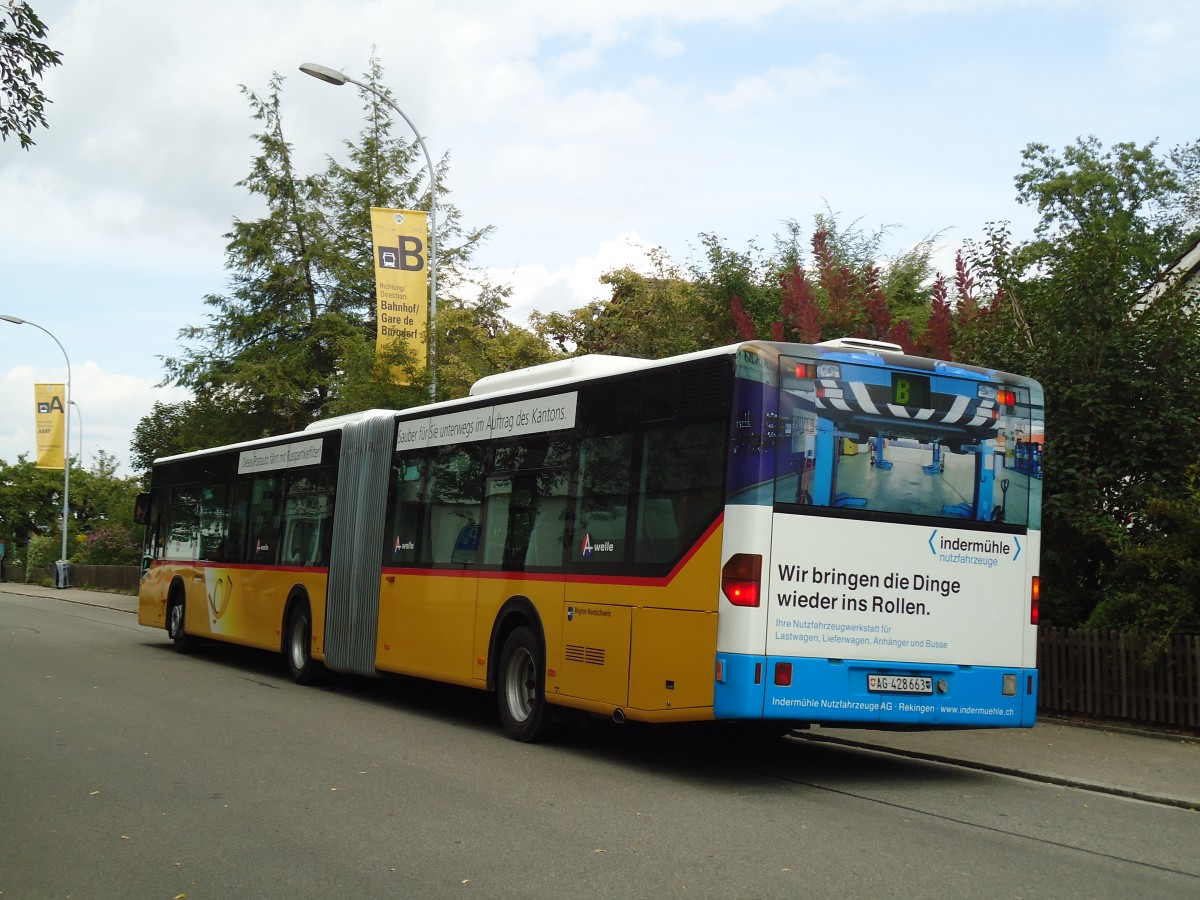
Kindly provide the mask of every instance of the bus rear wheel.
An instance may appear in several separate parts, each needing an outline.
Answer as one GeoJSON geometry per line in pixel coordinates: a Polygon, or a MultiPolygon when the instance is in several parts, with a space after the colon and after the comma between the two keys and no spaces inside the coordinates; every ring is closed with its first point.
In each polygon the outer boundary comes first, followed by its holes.
{"type": "Polygon", "coordinates": [[[555,724],[545,697],[545,664],[539,642],[531,628],[522,625],[509,634],[501,650],[496,691],[500,718],[505,731],[512,739],[523,742],[538,742],[554,736],[555,724]]]}
{"type": "Polygon", "coordinates": [[[322,665],[311,657],[312,636],[311,613],[307,602],[301,602],[296,605],[288,618],[285,632],[284,653],[290,675],[297,684],[304,685],[314,684],[319,678],[322,665]]]}

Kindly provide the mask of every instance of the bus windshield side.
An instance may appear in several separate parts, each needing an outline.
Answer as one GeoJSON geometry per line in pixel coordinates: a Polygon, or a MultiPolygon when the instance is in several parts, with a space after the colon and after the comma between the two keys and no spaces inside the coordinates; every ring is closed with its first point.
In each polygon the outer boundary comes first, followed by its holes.
{"type": "Polygon", "coordinates": [[[1018,527],[1040,528],[1042,410],[1034,407],[1028,386],[987,380],[977,372],[942,364],[925,371],[905,370],[845,354],[842,359],[787,357],[780,358],[778,444],[775,480],[775,504],[810,506],[1018,527]]]}

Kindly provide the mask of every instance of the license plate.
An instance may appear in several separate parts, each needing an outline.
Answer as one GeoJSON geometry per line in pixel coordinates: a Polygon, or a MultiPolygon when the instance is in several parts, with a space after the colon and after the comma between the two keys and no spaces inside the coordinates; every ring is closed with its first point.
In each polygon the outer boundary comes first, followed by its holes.
{"type": "Polygon", "coordinates": [[[868,677],[868,691],[873,692],[925,694],[932,694],[932,677],[871,674],[868,677]]]}

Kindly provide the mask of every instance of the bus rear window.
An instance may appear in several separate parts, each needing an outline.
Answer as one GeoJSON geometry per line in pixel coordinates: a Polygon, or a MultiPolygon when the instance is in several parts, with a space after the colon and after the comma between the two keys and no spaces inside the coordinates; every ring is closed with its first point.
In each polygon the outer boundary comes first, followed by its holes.
{"type": "Polygon", "coordinates": [[[774,502],[1035,528],[1041,523],[1029,520],[1040,508],[1043,417],[1026,386],[974,379],[962,370],[912,372],[858,361],[784,358],[781,366],[774,502]]]}

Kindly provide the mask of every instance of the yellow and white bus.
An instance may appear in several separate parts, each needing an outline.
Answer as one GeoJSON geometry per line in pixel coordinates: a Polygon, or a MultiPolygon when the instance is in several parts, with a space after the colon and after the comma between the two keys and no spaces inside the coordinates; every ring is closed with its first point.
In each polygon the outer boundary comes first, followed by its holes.
{"type": "Polygon", "coordinates": [[[749,342],[657,361],[591,355],[484,378],[466,398],[402,411],[371,411],[316,423],[304,432],[160,459],[153,466],[151,492],[138,502],[147,537],[138,621],[165,628],[179,650],[215,639],[280,651],[295,681],[309,683],[324,669],[369,676],[398,673],[494,691],[503,727],[515,740],[542,740],[565,710],[646,722],[730,720],[955,727],[1030,726],[1034,720],[1043,399],[1037,382],[997,371],[906,356],[894,345],[845,340],[813,345],[749,342]]]}

